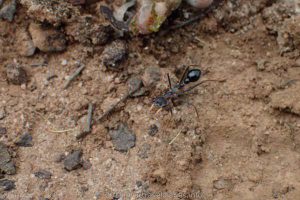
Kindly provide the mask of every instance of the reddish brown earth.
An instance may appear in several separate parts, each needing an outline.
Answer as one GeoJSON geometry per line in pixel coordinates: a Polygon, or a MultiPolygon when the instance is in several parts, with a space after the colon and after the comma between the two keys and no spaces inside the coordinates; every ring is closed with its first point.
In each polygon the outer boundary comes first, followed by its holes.
{"type": "Polygon", "coordinates": [[[29,4],[39,2],[20,0],[13,22],[0,21],[0,111],[6,114],[0,121],[0,126],[7,129],[6,133],[1,135],[1,142],[8,146],[16,168],[16,175],[4,175],[6,179],[15,181],[15,190],[1,192],[1,199],[55,199],[63,200],[86,199],[113,199],[112,194],[122,195],[122,199],[191,199],[215,200],[234,199],[240,200],[265,199],[284,199],[295,200],[300,198],[300,56],[299,7],[292,1],[256,1],[252,4],[247,1],[228,1],[202,21],[162,36],[158,35],[120,38],[127,44],[129,56],[118,71],[107,69],[102,65],[102,50],[116,38],[107,41],[104,25],[108,25],[97,10],[102,2],[81,7],[75,7],[65,2],[54,10],[42,8],[29,9],[29,4]],[[156,115],[149,111],[152,99],[161,94],[168,86],[165,74],[169,73],[173,82],[178,81],[184,65],[197,64],[205,73],[201,79],[219,79],[225,82],[207,82],[185,97],[182,102],[173,109],[173,116],[165,110],[156,115]],[[123,103],[106,119],[101,122],[94,120],[127,92],[127,81],[134,76],[146,77],[145,70],[159,67],[160,81],[154,80],[154,87],[148,86],[149,95],[129,99],[123,103]],[[127,124],[129,130],[136,135],[135,147],[124,153],[116,150],[109,132],[122,123],[127,124]],[[82,149],[83,167],[70,171],[64,170],[64,162],[59,162],[60,157],[75,149],[82,149]],[[15,85],[5,73],[9,64],[22,66],[27,74],[28,82],[15,85]],[[89,102],[94,105],[92,132],[81,140],[75,139],[86,117],[89,102]],[[74,72],[79,62],[85,65],[83,72],[64,90],[65,79],[74,72]],[[43,32],[36,28],[31,33],[27,32],[29,25],[45,19],[49,21],[50,30],[43,32]],[[15,142],[26,131],[32,135],[33,146],[28,147],[17,146],[15,142]],[[36,50],[33,56],[27,57],[22,54],[24,45],[32,46],[30,37],[41,50],[36,50]],[[52,176],[41,180],[33,174],[40,170],[51,172],[52,176]],[[49,44],[39,43],[44,34],[49,34],[55,42],[49,44]],[[72,17],[56,15],[60,8],[72,12],[72,17]],[[154,124],[158,127],[158,131],[153,137],[148,134],[150,126],[154,124]],[[83,15],[92,15],[92,24],[84,23],[83,15]],[[196,105],[199,117],[189,104],[196,105]],[[51,80],[46,78],[55,75],[51,80]]]}

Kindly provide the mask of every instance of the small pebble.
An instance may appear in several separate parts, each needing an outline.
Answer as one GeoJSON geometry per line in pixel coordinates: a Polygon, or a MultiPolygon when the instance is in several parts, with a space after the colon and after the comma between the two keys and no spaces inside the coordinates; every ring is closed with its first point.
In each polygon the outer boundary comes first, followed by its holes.
{"type": "Polygon", "coordinates": [[[64,168],[68,171],[76,170],[77,169],[81,167],[82,167],[82,159],[81,161],[82,154],[82,150],[74,150],[73,152],[66,156],[66,158],[64,160],[64,168]]]}
{"type": "Polygon", "coordinates": [[[158,133],[158,129],[159,130],[157,125],[153,124],[151,125],[150,126],[148,132],[148,133],[150,136],[154,136],[158,133]]]}
{"type": "Polygon", "coordinates": [[[52,175],[52,173],[46,170],[40,170],[34,173],[35,177],[39,178],[40,179],[50,179],[52,175]]]}
{"type": "Polygon", "coordinates": [[[0,11],[0,20],[1,18],[10,22],[12,22],[16,11],[17,4],[16,0],[11,0],[10,2],[3,6],[1,10],[0,11]]]}
{"type": "Polygon", "coordinates": [[[32,147],[33,145],[32,139],[33,139],[31,135],[27,132],[25,133],[19,137],[17,141],[14,143],[18,146],[23,147],[32,147]]]}
{"type": "Polygon", "coordinates": [[[120,40],[117,40],[111,43],[112,44],[107,45],[101,55],[102,64],[106,67],[112,69],[116,70],[120,70],[119,68],[121,63],[127,58],[128,52],[127,46],[125,42],[120,40]]]}
{"type": "Polygon", "coordinates": [[[233,184],[231,180],[230,179],[220,178],[220,179],[213,181],[213,185],[215,189],[221,190],[224,189],[228,189],[228,190],[233,188],[233,184]]]}
{"type": "Polygon", "coordinates": [[[15,181],[10,180],[6,179],[1,179],[0,182],[0,191],[10,191],[14,189],[15,189],[16,185],[15,187],[15,181]]]}
{"type": "Polygon", "coordinates": [[[146,95],[147,91],[143,86],[142,88],[143,84],[141,78],[137,77],[133,77],[128,80],[129,93],[130,92],[137,90],[136,92],[131,95],[131,97],[138,97],[146,95]],[[138,89],[139,88],[141,89],[138,89]]]}
{"type": "Polygon", "coordinates": [[[135,146],[136,138],[135,134],[127,128],[127,126],[123,124],[120,124],[117,130],[113,130],[109,131],[110,137],[111,135],[113,145],[115,150],[123,152],[127,152],[129,149],[134,147],[135,146]]]}
{"type": "Polygon", "coordinates": [[[0,143],[0,169],[1,173],[7,174],[11,175],[16,174],[16,170],[14,162],[13,162],[10,154],[6,145],[1,142],[0,143]]]}
{"type": "Polygon", "coordinates": [[[27,74],[23,67],[20,66],[16,64],[10,64],[6,66],[6,75],[8,82],[17,85],[26,84],[27,81],[28,83],[28,79],[27,74]]]}
{"type": "Polygon", "coordinates": [[[156,83],[160,81],[161,77],[161,75],[160,68],[158,67],[153,67],[149,66],[151,67],[147,67],[142,78],[144,86],[146,87],[150,87],[155,85],[156,83]]]}
{"type": "Polygon", "coordinates": [[[4,127],[0,127],[0,136],[5,135],[7,133],[7,129],[4,127]]]}

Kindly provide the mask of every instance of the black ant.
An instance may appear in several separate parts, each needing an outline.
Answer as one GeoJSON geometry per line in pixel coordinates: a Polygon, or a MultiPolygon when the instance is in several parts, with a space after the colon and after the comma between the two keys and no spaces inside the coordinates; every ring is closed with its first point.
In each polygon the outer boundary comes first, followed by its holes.
{"type": "MultiPolygon", "coordinates": [[[[195,65],[191,65],[187,67],[183,73],[179,82],[173,86],[172,86],[169,74],[167,74],[168,81],[169,85],[169,89],[161,96],[157,97],[153,100],[153,103],[150,109],[151,111],[154,106],[159,108],[159,109],[156,113],[156,114],[160,112],[163,109],[169,109],[170,107],[171,102],[174,107],[175,105],[174,100],[178,99],[181,95],[182,96],[193,89],[207,81],[221,81],[219,80],[205,80],[194,85],[186,89],[185,88],[187,85],[193,82],[197,82],[201,77],[202,73],[200,69],[189,69],[190,66],[197,66],[195,65]]],[[[195,110],[198,117],[198,113],[197,110],[194,105],[195,110]]],[[[220,80],[223,81],[225,80],[220,80]]]]}

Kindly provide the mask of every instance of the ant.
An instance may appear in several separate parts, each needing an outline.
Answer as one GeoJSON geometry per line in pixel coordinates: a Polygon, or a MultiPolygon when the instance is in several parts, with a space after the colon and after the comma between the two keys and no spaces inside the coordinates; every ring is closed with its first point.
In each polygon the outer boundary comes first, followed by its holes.
{"type": "MultiPolygon", "coordinates": [[[[225,80],[205,80],[198,83],[186,89],[186,86],[191,83],[196,82],[201,78],[202,72],[200,69],[189,69],[190,66],[198,66],[196,65],[191,65],[186,67],[184,73],[183,73],[179,82],[173,86],[172,87],[171,80],[169,74],[167,74],[169,88],[164,94],[160,96],[155,98],[151,107],[150,110],[152,110],[154,106],[159,108],[156,113],[157,115],[163,109],[170,109],[170,104],[174,105],[175,106],[174,100],[178,99],[181,95],[182,96],[193,89],[202,84],[205,82],[212,81],[217,81],[221,82],[225,80]]],[[[194,108],[198,118],[198,113],[196,107],[193,105],[194,108]]],[[[170,110],[170,111],[172,115],[172,110],[170,110]]]]}

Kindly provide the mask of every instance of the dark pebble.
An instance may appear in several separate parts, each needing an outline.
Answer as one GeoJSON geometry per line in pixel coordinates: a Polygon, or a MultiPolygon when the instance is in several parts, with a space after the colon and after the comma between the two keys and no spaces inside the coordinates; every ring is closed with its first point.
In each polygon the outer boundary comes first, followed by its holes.
{"type": "Polygon", "coordinates": [[[101,56],[102,62],[105,67],[116,70],[120,70],[119,67],[122,62],[123,61],[127,58],[128,52],[127,46],[126,43],[120,40],[117,40],[106,46],[101,56]]]}
{"type": "Polygon", "coordinates": [[[73,152],[66,156],[66,158],[64,160],[64,167],[67,171],[71,171],[79,168],[82,167],[81,157],[82,155],[82,150],[74,150],[73,152]]]}
{"type": "Polygon", "coordinates": [[[158,133],[158,129],[159,130],[157,125],[153,124],[151,125],[150,126],[148,132],[148,133],[150,136],[154,136],[158,133]]]}
{"type": "Polygon", "coordinates": [[[4,127],[0,127],[0,135],[5,135],[7,133],[7,129],[4,127]]]}
{"type": "Polygon", "coordinates": [[[25,70],[20,66],[15,64],[10,64],[6,66],[6,75],[8,82],[16,85],[20,85],[26,83],[28,80],[27,74],[25,70]]]}
{"type": "Polygon", "coordinates": [[[15,189],[15,182],[11,180],[6,179],[2,179],[1,181],[0,179],[0,191],[9,191],[15,189]]]}
{"type": "Polygon", "coordinates": [[[120,124],[117,130],[111,130],[109,133],[112,139],[112,142],[115,150],[123,152],[127,152],[129,149],[134,147],[135,146],[136,138],[135,134],[128,129],[126,125],[122,124],[120,124]]]}
{"type": "Polygon", "coordinates": [[[141,86],[143,86],[142,79],[138,77],[133,77],[128,80],[129,93],[130,92],[137,90],[137,91],[132,94],[131,97],[138,97],[146,95],[147,91],[144,87],[141,86]],[[141,89],[138,89],[139,88],[141,89]]]}
{"type": "Polygon", "coordinates": [[[1,18],[10,22],[12,22],[14,17],[14,13],[15,15],[17,5],[16,0],[11,0],[7,5],[3,6],[3,7],[0,11],[0,18],[1,18]]]}
{"type": "Polygon", "coordinates": [[[16,173],[16,169],[14,164],[9,153],[8,149],[5,144],[1,143],[0,144],[0,172],[4,174],[7,174],[12,175],[16,173]]]}
{"type": "Polygon", "coordinates": [[[31,147],[33,146],[32,137],[27,131],[26,133],[25,133],[19,137],[17,141],[14,143],[18,146],[25,147],[31,147]]]}
{"type": "Polygon", "coordinates": [[[52,173],[46,170],[40,170],[34,173],[35,177],[42,179],[51,179],[52,173]]]}

